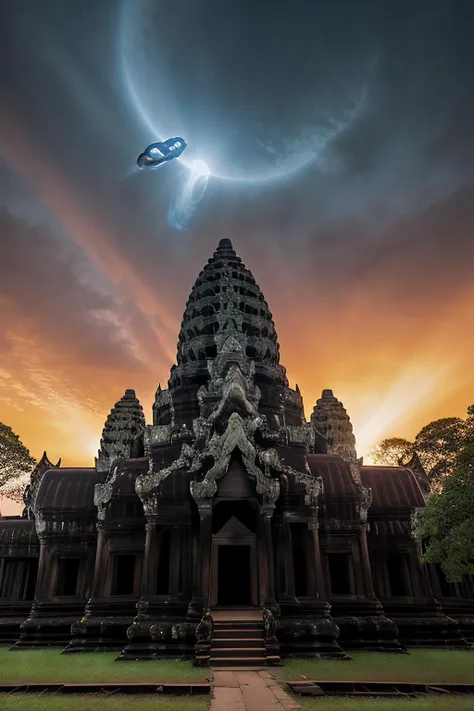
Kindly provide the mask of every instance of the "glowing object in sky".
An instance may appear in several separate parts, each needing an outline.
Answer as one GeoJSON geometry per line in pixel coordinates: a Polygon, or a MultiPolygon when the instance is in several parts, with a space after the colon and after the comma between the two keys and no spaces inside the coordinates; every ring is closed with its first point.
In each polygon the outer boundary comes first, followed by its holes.
{"type": "Polygon", "coordinates": [[[186,141],[180,137],[175,137],[162,142],[151,143],[139,156],[137,160],[138,167],[156,168],[166,162],[179,157],[187,147],[186,141]]]}
{"type": "Polygon", "coordinates": [[[186,230],[197,206],[204,196],[207,187],[210,171],[205,162],[201,160],[194,160],[183,174],[181,182],[171,200],[168,212],[168,222],[170,226],[177,230],[182,231],[186,230]]]}

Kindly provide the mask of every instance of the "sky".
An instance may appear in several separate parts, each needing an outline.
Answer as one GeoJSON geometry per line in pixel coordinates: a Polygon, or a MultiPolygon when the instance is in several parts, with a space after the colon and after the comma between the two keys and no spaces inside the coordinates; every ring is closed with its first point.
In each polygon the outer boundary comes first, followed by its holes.
{"type": "Polygon", "coordinates": [[[360,456],[386,435],[413,438],[425,423],[444,416],[463,416],[474,399],[474,168],[474,3],[470,0],[248,0],[80,0],[3,0],[0,9],[0,421],[11,426],[37,459],[46,448],[49,458],[69,466],[92,465],[106,415],[128,387],[136,389],[149,423],[157,383],[165,387],[175,357],[179,327],[190,287],[222,237],[229,237],[270,303],[290,384],[300,386],[308,418],[323,388],[332,388],[352,418],[360,456]],[[190,145],[181,158],[154,171],[138,171],[135,160],[149,142],[182,135],[190,145]],[[195,176],[195,160],[207,164],[209,178],[195,176]]]}

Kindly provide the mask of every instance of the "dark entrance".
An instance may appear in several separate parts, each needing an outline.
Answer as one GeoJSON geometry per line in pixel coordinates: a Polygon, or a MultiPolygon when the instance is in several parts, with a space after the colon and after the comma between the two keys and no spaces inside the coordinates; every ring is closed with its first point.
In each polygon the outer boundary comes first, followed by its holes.
{"type": "Polygon", "coordinates": [[[218,604],[226,606],[231,605],[251,605],[251,593],[250,574],[251,568],[250,561],[251,545],[221,545],[218,549],[218,604]]]}

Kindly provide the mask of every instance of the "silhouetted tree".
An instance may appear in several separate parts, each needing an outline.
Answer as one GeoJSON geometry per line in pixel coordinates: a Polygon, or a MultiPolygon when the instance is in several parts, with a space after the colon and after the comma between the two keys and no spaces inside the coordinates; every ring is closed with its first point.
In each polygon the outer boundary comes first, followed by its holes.
{"type": "Polygon", "coordinates": [[[414,450],[414,444],[405,439],[393,437],[384,439],[372,449],[369,455],[375,464],[394,466],[398,466],[400,461],[406,462],[412,457],[414,450]]]}
{"type": "Polygon", "coordinates": [[[426,506],[416,513],[414,524],[415,535],[423,544],[425,561],[440,565],[449,582],[460,582],[464,574],[474,574],[474,446],[471,442],[456,458],[441,490],[432,492],[427,499],[426,506]]]}
{"type": "Polygon", "coordinates": [[[433,488],[438,490],[442,488],[446,479],[453,473],[460,452],[467,447],[474,444],[474,404],[468,407],[466,419],[455,417],[443,418],[433,421],[421,429],[412,443],[402,438],[386,438],[373,448],[370,455],[375,463],[394,466],[398,465],[401,460],[406,463],[416,452],[433,488]]]}
{"type": "Polygon", "coordinates": [[[425,426],[417,435],[414,443],[414,447],[427,474],[432,485],[439,486],[443,484],[444,480],[452,474],[459,454],[468,443],[468,430],[466,421],[455,416],[434,421],[425,426]]]}
{"type": "Polygon", "coordinates": [[[22,494],[25,487],[28,482],[30,474],[36,463],[35,459],[31,456],[29,451],[10,427],[0,422],[0,494],[6,496],[19,503],[22,503],[22,494]]]}

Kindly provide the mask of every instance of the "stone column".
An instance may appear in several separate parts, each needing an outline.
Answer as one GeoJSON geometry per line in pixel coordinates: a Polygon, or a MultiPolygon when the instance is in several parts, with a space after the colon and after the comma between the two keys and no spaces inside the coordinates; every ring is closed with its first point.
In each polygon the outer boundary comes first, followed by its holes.
{"type": "Polygon", "coordinates": [[[204,607],[208,607],[209,603],[210,587],[210,571],[212,538],[212,501],[199,504],[200,525],[199,548],[198,584],[199,596],[202,600],[204,607]]]}
{"type": "Polygon", "coordinates": [[[424,579],[421,561],[419,559],[417,544],[413,541],[409,554],[407,576],[407,581],[411,578],[414,596],[418,598],[422,598],[427,595],[423,585],[424,579]]]}
{"type": "Polygon", "coordinates": [[[101,596],[101,591],[103,594],[103,578],[105,562],[104,557],[104,548],[108,537],[104,521],[99,521],[97,524],[97,531],[98,533],[97,538],[96,553],[94,571],[93,580],[90,597],[91,601],[101,596]]]}
{"type": "Polygon", "coordinates": [[[274,508],[263,508],[263,517],[264,527],[265,543],[267,567],[267,597],[274,601],[275,597],[275,570],[274,561],[273,542],[271,524],[273,512],[274,508]]]}
{"type": "Polygon", "coordinates": [[[41,533],[38,536],[40,543],[40,550],[37,581],[35,596],[35,600],[47,600],[54,596],[56,582],[57,568],[54,564],[54,558],[51,551],[52,545],[51,540],[48,535],[41,533]]]}
{"type": "Polygon", "coordinates": [[[47,554],[46,547],[46,541],[43,536],[39,536],[40,544],[40,549],[38,567],[37,582],[35,590],[35,600],[41,599],[45,597],[44,592],[44,581],[46,569],[46,558],[47,554]]]}
{"type": "Polygon", "coordinates": [[[374,597],[374,590],[371,567],[367,538],[367,524],[363,522],[361,529],[359,538],[361,554],[361,561],[363,584],[365,595],[369,597],[374,597]]]}
{"type": "Polygon", "coordinates": [[[147,521],[145,527],[146,532],[144,557],[142,570],[141,591],[141,597],[148,598],[156,593],[156,584],[158,576],[158,533],[155,517],[147,517],[147,521]]]}
{"type": "Polygon", "coordinates": [[[285,580],[285,594],[290,597],[295,597],[295,585],[293,561],[293,555],[291,533],[290,527],[287,520],[283,519],[282,523],[283,545],[284,566],[285,580]]]}
{"type": "Polygon", "coordinates": [[[315,518],[308,523],[308,528],[311,534],[312,540],[312,549],[316,582],[315,597],[319,598],[321,601],[325,601],[327,597],[321,555],[319,536],[319,521],[315,518]]]}

